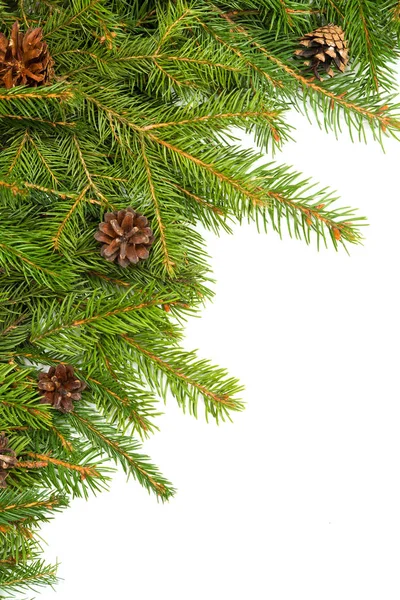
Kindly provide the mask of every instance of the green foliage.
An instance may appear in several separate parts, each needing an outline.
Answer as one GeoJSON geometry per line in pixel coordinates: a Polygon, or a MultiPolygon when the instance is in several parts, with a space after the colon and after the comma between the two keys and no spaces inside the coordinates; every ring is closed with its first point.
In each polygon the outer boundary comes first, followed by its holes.
{"type": "Polygon", "coordinates": [[[161,402],[173,396],[183,409],[197,417],[200,411],[219,422],[242,410],[240,384],[223,370],[181,347],[183,321],[212,296],[205,244],[196,228],[198,224],[214,232],[230,231],[231,222],[249,220],[266,229],[337,249],[360,242],[362,220],[353,209],[338,207],[335,195],[285,166],[265,160],[265,153],[276,155],[292,134],[289,109],[295,107],[327,130],[348,130],[355,139],[366,140],[370,134],[381,144],[387,135],[398,136],[400,124],[392,66],[398,57],[400,6],[396,0],[192,0],[21,0],[13,2],[0,1],[0,30],[7,35],[16,18],[23,30],[41,25],[55,64],[56,79],[48,87],[0,89],[0,431],[5,433],[19,461],[6,478],[7,488],[0,492],[0,597],[10,597],[55,581],[55,568],[42,563],[37,529],[72,498],[98,492],[109,484],[111,460],[163,502],[176,491],[143,451],[140,442],[156,431],[161,402]],[[93,235],[105,212],[131,206],[148,217],[156,238],[148,261],[126,271],[103,260],[93,235]],[[329,81],[317,82],[294,55],[300,36],[330,21],[344,28],[349,43],[351,60],[348,72],[329,81]],[[64,415],[41,403],[37,388],[38,372],[68,362],[87,387],[72,413],[64,415]],[[242,150],[235,143],[237,129],[253,134],[259,150],[242,150]]]}

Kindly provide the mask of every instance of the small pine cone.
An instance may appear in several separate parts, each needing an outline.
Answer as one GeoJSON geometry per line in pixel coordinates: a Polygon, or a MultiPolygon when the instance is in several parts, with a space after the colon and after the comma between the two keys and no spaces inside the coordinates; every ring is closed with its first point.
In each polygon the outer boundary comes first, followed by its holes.
{"type": "Polygon", "coordinates": [[[4,87],[8,89],[20,85],[26,85],[30,87],[35,87],[49,83],[54,74],[53,69],[54,62],[52,59],[48,50],[47,43],[43,41],[43,32],[41,27],[29,28],[25,34],[19,32],[19,24],[16,20],[12,27],[10,40],[2,33],[0,33],[0,87],[4,87]]]}
{"type": "Polygon", "coordinates": [[[17,463],[16,452],[9,447],[9,441],[4,432],[0,433],[0,488],[7,488],[6,480],[8,473],[9,469],[16,466],[17,463]]]}
{"type": "Polygon", "coordinates": [[[149,250],[154,241],[154,237],[150,228],[146,217],[135,212],[133,208],[130,207],[125,210],[122,210],[105,214],[105,222],[100,223],[99,229],[94,236],[96,240],[102,243],[101,254],[109,262],[117,261],[120,266],[126,268],[130,263],[135,264],[142,260],[148,259],[149,254],[149,250]]]}
{"type": "Polygon", "coordinates": [[[81,399],[81,392],[86,388],[86,384],[78,379],[74,375],[74,368],[70,365],[59,364],[57,367],[51,367],[47,373],[41,372],[38,377],[38,387],[39,391],[42,395],[41,404],[50,404],[63,413],[69,413],[74,409],[73,402],[81,399]]]}
{"type": "Polygon", "coordinates": [[[317,79],[322,80],[321,76],[319,72],[320,68],[331,77],[335,75],[331,67],[333,63],[343,73],[349,61],[348,44],[345,38],[345,34],[341,27],[331,24],[329,24],[307,34],[300,40],[300,44],[306,47],[295,51],[296,56],[301,57],[306,59],[305,64],[310,67],[317,79]]]}

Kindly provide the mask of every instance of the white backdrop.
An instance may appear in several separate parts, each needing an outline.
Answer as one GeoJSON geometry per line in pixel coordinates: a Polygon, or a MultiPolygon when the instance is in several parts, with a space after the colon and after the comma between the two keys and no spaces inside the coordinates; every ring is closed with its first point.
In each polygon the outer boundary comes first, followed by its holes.
{"type": "Polygon", "coordinates": [[[63,580],[54,592],[48,589],[40,595],[41,600],[87,599],[190,600],[323,600],[399,600],[400,529],[399,342],[399,193],[400,143],[389,139],[386,156],[377,144],[352,144],[345,132],[338,141],[294,113],[296,143],[287,144],[282,154],[275,157],[339,191],[342,205],[356,206],[369,220],[364,247],[351,247],[351,256],[288,239],[281,241],[275,233],[258,234],[253,226],[236,227],[235,236],[207,237],[217,284],[215,302],[207,306],[201,318],[192,320],[187,327],[187,346],[225,366],[246,385],[247,410],[231,423],[219,427],[184,416],[172,401],[159,421],[161,429],[144,447],[180,491],[167,506],[159,503],[121,473],[114,478],[111,491],[87,502],[78,500],[44,529],[48,560],[61,559],[59,573],[63,580]]]}

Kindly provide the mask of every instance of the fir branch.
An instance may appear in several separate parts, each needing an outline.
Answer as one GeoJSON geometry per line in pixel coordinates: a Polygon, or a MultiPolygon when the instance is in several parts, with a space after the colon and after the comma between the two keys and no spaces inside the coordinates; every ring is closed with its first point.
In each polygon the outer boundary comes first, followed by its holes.
{"type": "Polygon", "coordinates": [[[216,420],[230,418],[229,411],[239,411],[243,409],[243,404],[234,397],[242,388],[237,383],[235,379],[226,379],[226,373],[221,369],[214,370],[207,361],[201,361],[195,362],[195,353],[186,353],[177,349],[166,349],[154,351],[145,347],[137,340],[123,333],[121,337],[132,348],[136,349],[135,356],[136,360],[140,361],[143,370],[146,374],[149,381],[165,398],[165,385],[159,383],[159,376],[153,376],[153,370],[148,366],[153,365],[167,376],[166,383],[171,389],[183,408],[188,404],[190,412],[197,416],[198,412],[198,398],[203,398],[207,417],[209,415],[213,416],[216,420]],[[200,381],[203,377],[207,384],[200,381]],[[192,376],[195,371],[198,377],[192,376]]]}
{"type": "MultiPolygon", "coordinates": [[[[261,77],[262,80],[266,81],[268,85],[272,86],[272,89],[277,88],[283,88],[283,82],[273,76],[264,69],[260,68],[257,64],[250,59],[246,57],[242,51],[227,42],[207,25],[204,21],[197,17],[197,21],[205,31],[231,52],[240,58],[244,64],[261,77]]],[[[235,22],[225,13],[221,13],[222,16],[233,23],[235,22]]]]}
{"type": "Polygon", "coordinates": [[[49,125],[54,128],[60,127],[64,127],[75,128],[77,123],[73,122],[63,121],[56,121],[48,120],[41,118],[29,115],[0,114],[0,119],[8,120],[7,119],[22,121],[28,120],[34,123],[49,125]]]}
{"type": "Polygon", "coordinates": [[[82,148],[78,139],[76,135],[74,135],[73,139],[78,153],[79,159],[81,163],[86,177],[88,182],[88,187],[93,189],[93,191],[97,194],[107,208],[114,209],[113,205],[104,195],[99,188],[97,184],[93,181],[93,177],[89,171],[87,163],[83,154],[82,148]]]}
{"type": "Polygon", "coordinates": [[[96,419],[93,414],[78,409],[72,416],[72,422],[77,430],[90,439],[92,443],[107,452],[110,457],[122,465],[126,473],[133,474],[138,480],[149,492],[152,491],[158,497],[163,500],[167,500],[174,492],[170,483],[161,477],[157,469],[149,461],[148,457],[138,454],[140,447],[135,441],[127,437],[121,435],[112,427],[98,418],[96,419]]]}
{"type": "Polygon", "coordinates": [[[60,239],[67,224],[67,223],[72,217],[81,202],[86,199],[85,197],[87,193],[91,186],[90,184],[84,188],[77,196],[75,200],[70,209],[61,222],[53,239],[54,247],[58,251],[60,244],[60,239]]]}
{"type": "Polygon", "coordinates": [[[11,263],[17,270],[21,270],[26,276],[28,278],[32,278],[39,283],[50,287],[56,285],[64,286],[65,282],[62,278],[60,270],[58,272],[54,269],[46,268],[34,260],[31,259],[27,254],[4,242],[0,242],[0,262],[5,268],[9,268],[11,263]],[[54,282],[53,279],[59,280],[54,282]]]}
{"type": "Polygon", "coordinates": [[[15,155],[8,170],[7,175],[8,176],[11,174],[17,162],[21,155],[23,149],[25,145],[29,138],[29,133],[26,129],[22,137],[21,141],[16,150],[15,155]]]}
{"type": "Polygon", "coordinates": [[[71,90],[65,89],[58,92],[54,91],[54,92],[48,90],[48,88],[37,88],[35,92],[24,90],[17,88],[17,92],[13,89],[9,90],[6,92],[0,92],[0,101],[8,102],[12,102],[13,107],[22,106],[22,105],[15,101],[34,100],[58,100],[64,102],[71,100],[73,98],[73,94],[71,90]]]}
{"type": "MultiPolygon", "coordinates": [[[[112,333],[120,328],[122,324],[125,330],[136,331],[146,325],[157,332],[159,326],[163,327],[167,324],[164,312],[159,310],[159,306],[173,300],[170,296],[154,296],[150,290],[148,298],[138,302],[134,302],[135,298],[122,296],[115,302],[118,306],[112,307],[111,303],[106,301],[106,296],[100,296],[96,293],[86,297],[72,294],[65,297],[61,305],[56,301],[49,305],[49,322],[44,321],[40,309],[37,313],[38,318],[32,327],[31,343],[35,344],[62,332],[77,328],[94,328],[103,333],[112,333]],[[47,326],[50,321],[56,324],[57,320],[61,324],[51,327],[47,326]],[[72,315],[81,314],[81,318],[71,319],[72,315]],[[79,306],[80,302],[84,303],[85,311],[79,306]],[[138,315],[141,311],[144,311],[142,315],[138,315]]],[[[146,298],[146,294],[143,290],[143,298],[146,298]]]]}
{"type": "Polygon", "coordinates": [[[201,159],[198,158],[186,151],[168,142],[153,134],[149,134],[148,137],[154,142],[164,147],[171,152],[178,155],[183,159],[185,159],[204,169],[220,181],[229,185],[235,190],[242,194],[256,204],[260,204],[265,206],[265,202],[260,195],[255,193],[244,185],[238,180],[225,174],[217,169],[213,164],[209,164],[201,159]]]}
{"type": "Polygon", "coordinates": [[[374,85],[376,91],[378,91],[380,86],[379,85],[377,70],[375,63],[375,54],[373,51],[371,36],[367,20],[368,18],[365,12],[365,7],[362,1],[358,1],[358,8],[360,21],[364,32],[365,44],[366,51],[374,85]]]}
{"type": "Polygon", "coordinates": [[[47,407],[37,403],[37,396],[29,378],[32,370],[28,368],[21,370],[16,369],[14,364],[0,364],[0,410],[1,428],[17,426],[22,423],[34,428],[47,428],[51,422],[51,416],[47,407]]]}
{"type": "Polygon", "coordinates": [[[27,522],[41,520],[45,520],[54,515],[54,513],[67,505],[67,501],[65,496],[52,494],[48,494],[48,492],[34,492],[30,490],[26,490],[16,493],[10,490],[6,490],[2,492],[0,499],[0,525],[8,526],[11,523],[27,522]]]}
{"type": "MultiPolygon", "coordinates": [[[[118,422],[122,430],[133,425],[134,429],[142,436],[146,436],[156,428],[149,419],[148,414],[149,410],[146,406],[150,401],[137,403],[128,393],[122,394],[118,393],[104,382],[92,377],[87,377],[88,381],[91,385],[93,391],[93,386],[98,386],[99,392],[98,403],[101,397],[101,405],[106,405],[107,409],[103,411],[105,416],[118,422]],[[111,402],[107,401],[111,398],[111,402]]],[[[121,390],[124,391],[119,380],[116,378],[117,384],[121,386],[121,390]]],[[[136,398],[142,397],[137,389],[136,398]]],[[[155,416],[153,410],[149,415],[155,416]]]]}
{"type": "Polygon", "coordinates": [[[158,230],[161,242],[164,257],[163,261],[167,272],[171,276],[174,272],[174,268],[175,264],[172,260],[169,253],[165,232],[165,226],[161,216],[160,207],[155,188],[146,152],[145,143],[142,136],[141,142],[142,154],[145,166],[151,198],[153,202],[158,225],[158,230]]]}
{"type": "Polygon", "coordinates": [[[226,419],[243,408],[238,382],[223,370],[180,348],[183,321],[212,295],[205,244],[195,227],[198,223],[218,233],[222,228],[230,232],[231,220],[254,220],[259,227],[305,239],[338,246],[361,242],[361,220],[352,209],[337,207],[335,195],[282,165],[265,164],[265,153],[278,149],[290,136],[290,107],[315,114],[319,123],[339,133],[343,126],[360,139],[366,139],[366,124],[380,143],[386,134],[399,136],[399,108],[389,93],[393,88],[392,65],[398,53],[399,4],[391,0],[311,0],[236,0],[230,4],[210,1],[186,2],[76,0],[69,2],[21,0],[8,5],[0,0],[4,34],[17,18],[22,28],[43,26],[49,50],[55,60],[56,84],[0,90],[0,423],[19,462],[9,473],[0,497],[0,596],[25,591],[37,582],[54,583],[54,569],[41,564],[37,528],[67,502],[65,496],[85,496],[108,485],[106,458],[110,458],[157,496],[165,500],[175,492],[131,437],[137,433],[144,438],[157,429],[158,400],[174,396],[181,407],[197,416],[200,403],[207,418],[226,419]],[[117,210],[131,206],[148,218],[156,239],[147,262],[125,270],[103,260],[93,235],[106,210],[117,210]],[[350,72],[320,83],[305,73],[293,56],[299,37],[330,20],[344,27],[351,51],[350,72]],[[38,370],[69,362],[87,388],[69,416],[41,403],[37,387],[38,370]],[[234,146],[236,127],[253,135],[259,152],[234,146]]]}
{"type": "Polygon", "coordinates": [[[65,19],[62,19],[62,15],[60,10],[60,16],[61,18],[57,18],[57,25],[49,30],[45,29],[46,36],[49,37],[61,29],[71,26],[74,22],[78,20],[87,13],[93,8],[103,0],[84,0],[82,3],[82,8],[74,12],[74,7],[75,6],[71,5],[70,13],[73,13],[65,19]]]}
{"type": "Polygon", "coordinates": [[[42,560],[39,560],[15,566],[5,570],[0,570],[0,592],[8,594],[21,592],[27,589],[34,591],[38,587],[53,585],[57,582],[56,578],[57,566],[47,566],[42,560]]]}
{"type": "Polygon", "coordinates": [[[221,11],[217,11],[221,16],[227,20],[237,34],[246,38],[248,42],[266,57],[270,61],[281,69],[284,73],[292,78],[300,84],[305,91],[317,94],[330,100],[331,108],[338,106],[359,116],[361,120],[366,119],[369,123],[374,136],[378,138],[380,134],[375,131],[374,123],[378,125],[380,132],[384,132],[388,131],[393,132],[400,130],[400,123],[399,119],[385,114],[385,107],[381,103],[376,109],[371,109],[361,103],[348,99],[343,95],[337,94],[311,79],[306,77],[292,68],[283,60],[273,54],[253,37],[244,27],[236,25],[234,21],[230,18],[225,16],[221,11]]]}
{"type": "Polygon", "coordinates": [[[34,148],[37,155],[44,166],[46,170],[49,174],[52,181],[55,185],[59,184],[59,181],[56,175],[53,171],[48,162],[41,151],[40,150],[37,143],[35,143],[35,141],[28,131],[27,132],[28,136],[28,140],[30,143],[34,148]]]}
{"type": "Polygon", "coordinates": [[[99,477],[99,473],[94,466],[83,466],[79,464],[76,464],[55,458],[50,456],[31,452],[27,452],[26,456],[33,458],[35,461],[20,461],[17,463],[17,467],[23,469],[37,469],[46,468],[50,465],[77,472],[83,480],[89,477],[99,477]]]}

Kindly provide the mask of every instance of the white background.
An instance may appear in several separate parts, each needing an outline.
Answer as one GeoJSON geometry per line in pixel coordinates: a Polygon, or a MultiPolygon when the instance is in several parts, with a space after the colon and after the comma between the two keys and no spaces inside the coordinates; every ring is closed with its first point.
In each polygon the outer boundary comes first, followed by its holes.
{"type": "Polygon", "coordinates": [[[193,319],[187,327],[187,345],[238,375],[246,386],[247,411],[236,416],[233,425],[216,426],[184,416],[172,401],[159,421],[161,429],[144,447],[180,491],[169,505],[158,504],[131,479],[126,485],[124,474],[115,476],[111,491],[87,502],[78,500],[44,529],[48,560],[60,559],[62,581],[55,592],[49,589],[40,594],[41,600],[87,599],[150,600],[245,600],[400,600],[400,522],[399,291],[399,244],[400,208],[399,197],[400,143],[388,140],[385,155],[377,144],[353,145],[345,132],[338,141],[294,113],[296,143],[288,143],[277,161],[289,164],[340,192],[342,205],[358,207],[369,220],[364,247],[351,247],[351,257],[288,239],[281,241],[276,234],[258,234],[252,226],[237,227],[234,236],[207,237],[217,284],[215,301],[205,309],[201,319],[193,319]]]}

